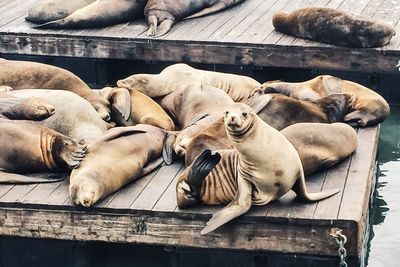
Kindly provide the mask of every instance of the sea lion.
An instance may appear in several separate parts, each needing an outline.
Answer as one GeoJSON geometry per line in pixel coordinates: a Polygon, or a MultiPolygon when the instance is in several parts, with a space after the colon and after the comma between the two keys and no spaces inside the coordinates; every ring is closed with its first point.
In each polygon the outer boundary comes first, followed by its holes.
{"type": "Polygon", "coordinates": [[[71,92],[60,90],[30,89],[25,90],[19,90],[8,92],[8,94],[18,98],[38,97],[44,99],[49,102],[55,107],[56,112],[52,116],[40,121],[35,121],[36,124],[47,127],[76,140],[79,142],[83,141],[89,144],[104,134],[107,129],[107,125],[91,105],[88,101],[71,92]]]}
{"type": "Polygon", "coordinates": [[[33,27],[39,29],[66,29],[89,28],[95,28],[111,26],[112,25],[126,22],[143,17],[143,10],[148,0],[96,0],[96,1],[84,7],[77,10],[70,15],[62,19],[53,21],[33,27]]]}
{"type": "Polygon", "coordinates": [[[191,139],[201,131],[206,128],[223,115],[226,106],[232,104],[233,102],[227,94],[222,91],[210,86],[201,85],[200,83],[192,83],[185,87],[174,91],[163,98],[160,103],[161,106],[172,118],[181,127],[181,131],[177,135],[176,140],[173,146],[175,153],[179,156],[183,156],[182,152],[183,152],[182,148],[187,146],[191,139]]]}
{"type": "MultiPolygon", "coordinates": [[[[313,101],[304,101],[292,98],[279,94],[265,94],[267,95],[256,96],[248,99],[245,103],[251,107],[263,121],[272,127],[280,131],[286,127],[297,123],[306,122],[332,123],[344,121],[345,116],[349,110],[349,106],[352,101],[352,95],[346,94],[337,94],[313,101]]],[[[178,151],[180,155],[185,155],[185,161],[187,167],[201,151],[207,148],[212,150],[233,148],[228,139],[228,137],[224,128],[223,116],[222,116],[210,126],[199,133],[191,139],[189,143],[181,142],[178,151]],[[186,154],[186,150],[190,150],[189,154],[186,154]]]]}
{"type": "Polygon", "coordinates": [[[0,178],[0,183],[25,183],[58,181],[50,179],[35,177],[37,178],[27,178],[17,174],[22,174],[30,172],[55,171],[64,171],[68,168],[74,168],[78,166],[84,156],[86,149],[86,145],[82,143],[80,144],[70,138],[50,129],[31,122],[15,121],[0,119],[0,178]]]}
{"type": "Polygon", "coordinates": [[[28,10],[28,15],[25,19],[30,22],[37,23],[44,23],[55,20],[61,19],[66,17],[72,13],[76,10],[85,6],[95,1],[96,0],[70,0],[66,1],[64,0],[42,0],[34,5],[33,7],[28,10]]]}
{"type": "Polygon", "coordinates": [[[273,17],[272,22],[275,29],[283,33],[334,45],[361,48],[379,47],[388,44],[396,32],[393,26],[379,19],[359,16],[346,12],[330,8],[320,7],[307,7],[296,10],[290,14],[283,12],[276,13],[273,17]]]}
{"type": "Polygon", "coordinates": [[[346,94],[353,94],[353,100],[351,103],[349,113],[345,116],[344,121],[353,126],[366,127],[378,124],[384,121],[390,113],[390,107],[384,98],[377,93],[366,87],[351,81],[341,79],[328,75],[320,75],[308,81],[295,83],[281,82],[267,82],[262,85],[262,89],[265,93],[276,92],[295,98],[303,100],[315,100],[329,95],[341,93],[346,94]]]}
{"type": "Polygon", "coordinates": [[[72,73],[62,68],[40,63],[25,61],[17,61],[0,59],[0,85],[5,85],[10,87],[15,90],[22,89],[34,89],[32,88],[55,90],[65,90],[70,91],[84,98],[90,102],[104,120],[109,120],[110,115],[109,103],[98,94],[90,89],[81,79],[72,73]]]}
{"type": "Polygon", "coordinates": [[[260,88],[261,84],[257,81],[247,76],[196,69],[184,63],[177,63],[167,67],[159,74],[135,74],[117,82],[118,87],[123,87],[131,89],[136,89],[150,97],[155,97],[164,96],[174,91],[187,86],[189,83],[200,82],[204,85],[211,86],[222,90],[226,93],[236,102],[242,102],[253,96],[261,93],[260,88]]]}
{"type": "Polygon", "coordinates": [[[293,145],[278,131],[260,119],[250,107],[242,103],[235,103],[228,108],[224,116],[224,125],[234,149],[217,151],[213,154],[208,150],[202,152],[182,174],[177,182],[177,202],[180,209],[199,201],[206,204],[218,204],[227,200],[233,195],[227,192],[223,193],[224,199],[218,199],[210,190],[215,185],[220,190],[230,189],[231,193],[236,192],[233,199],[228,206],[213,215],[200,234],[206,234],[248,211],[252,205],[264,205],[284,195],[291,189],[297,194],[300,199],[310,202],[317,201],[331,196],[339,192],[339,190],[332,190],[324,192],[312,193],[307,192],[302,164],[299,155],[293,145]]]}
{"type": "Polygon", "coordinates": [[[246,0],[169,0],[149,0],[144,10],[145,17],[149,27],[147,34],[149,36],[158,37],[167,33],[175,22],[184,18],[190,19],[208,15],[228,8],[246,0]]]}
{"type": "Polygon", "coordinates": [[[111,103],[111,117],[113,121],[117,123],[118,126],[132,126],[138,124],[147,124],[159,127],[165,130],[170,131],[174,130],[175,126],[172,120],[162,108],[162,107],[149,97],[142,93],[134,89],[105,87],[100,92],[100,94],[111,103]]]}
{"type": "Polygon", "coordinates": [[[166,131],[150,125],[138,125],[127,127],[119,127],[111,129],[102,137],[95,142],[89,145],[85,159],[81,162],[80,166],[72,171],[70,178],[70,184],[69,188],[72,201],[77,205],[81,205],[88,207],[94,204],[108,195],[116,191],[126,184],[135,180],[154,170],[163,162],[170,164],[172,160],[167,139],[168,135],[166,131]],[[166,144],[163,149],[164,142],[166,144]]]}

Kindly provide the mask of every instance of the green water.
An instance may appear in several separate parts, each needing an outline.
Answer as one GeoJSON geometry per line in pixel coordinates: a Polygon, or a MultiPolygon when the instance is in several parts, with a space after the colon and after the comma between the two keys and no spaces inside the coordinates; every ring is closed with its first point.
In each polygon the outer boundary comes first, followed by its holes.
{"type": "Polygon", "coordinates": [[[378,152],[378,164],[377,181],[370,213],[370,217],[371,229],[367,263],[372,267],[383,267],[400,266],[400,106],[392,106],[390,117],[382,124],[378,152]]]}

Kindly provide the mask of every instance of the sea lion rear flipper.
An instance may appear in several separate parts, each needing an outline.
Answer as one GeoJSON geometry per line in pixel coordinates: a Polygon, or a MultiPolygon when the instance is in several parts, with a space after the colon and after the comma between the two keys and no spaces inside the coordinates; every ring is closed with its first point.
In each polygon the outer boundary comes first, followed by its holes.
{"type": "Polygon", "coordinates": [[[206,226],[201,232],[202,236],[213,231],[228,222],[234,219],[247,212],[251,208],[252,200],[252,184],[248,181],[244,179],[239,175],[238,180],[238,192],[236,195],[234,200],[227,206],[213,215],[211,219],[208,221],[206,226]]]}
{"type": "Polygon", "coordinates": [[[159,37],[167,33],[171,28],[174,22],[173,20],[169,19],[165,19],[157,28],[154,37],[159,37]]]}
{"type": "Polygon", "coordinates": [[[142,176],[144,176],[158,168],[164,161],[163,158],[159,158],[155,160],[146,164],[146,165],[142,170],[142,176]]]}
{"type": "Polygon", "coordinates": [[[264,95],[252,97],[247,100],[246,100],[245,104],[249,105],[255,112],[255,113],[259,113],[264,107],[268,105],[272,98],[272,96],[267,94],[268,95],[264,95]]]}
{"type": "Polygon", "coordinates": [[[64,174],[48,173],[43,173],[35,174],[23,175],[14,173],[10,173],[2,171],[0,171],[0,184],[21,184],[42,183],[47,183],[58,182],[63,180],[68,176],[64,174]]]}
{"type": "Polygon", "coordinates": [[[0,91],[1,93],[5,93],[8,92],[13,91],[13,88],[9,86],[5,85],[0,85],[0,91]]]}
{"type": "Polygon", "coordinates": [[[325,89],[328,95],[337,94],[341,94],[342,92],[342,83],[341,79],[331,76],[327,75],[322,77],[322,82],[325,89]]]}
{"type": "Polygon", "coordinates": [[[193,162],[190,166],[189,168],[190,168],[188,175],[188,182],[189,186],[194,187],[196,190],[200,188],[202,183],[205,178],[211,171],[220,161],[221,160],[221,156],[220,154],[216,152],[217,153],[212,154],[210,150],[206,149],[195,158],[193,162]]]}
{"type": "Polygon", "coordinates": [[[340,189],[335,189],[324,191],[312,193],[308,192],[307,191],[304,175],[302,171],[301,177],[297,179],[292,189],[301,200],[308,202],[313,202],[321,200],[332,196],[340,192],[340,189]]]}

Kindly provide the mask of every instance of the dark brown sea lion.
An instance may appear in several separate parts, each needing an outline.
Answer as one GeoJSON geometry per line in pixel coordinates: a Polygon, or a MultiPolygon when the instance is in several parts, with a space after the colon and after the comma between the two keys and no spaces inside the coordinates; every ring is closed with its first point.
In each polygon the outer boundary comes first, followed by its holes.
{"type": "Polygon", "coordinates": [[[113,121],[117,123],[118,126],[132,126],[138,124],[147,124],[159,127],[165,130],[170,131],[174,130],[175,126],[172,120],[162,108],[162,107],[149,97],[142,93],[134,89],[105,87],[100,92],[100,94],[111,103],[111,116],[113,121]]]}
{"type": "Polygon", "coordinates": [[[71,198],[76,205],[81,205],[88,207],[94,204],[108,195],[116,191],[128,183],[138,179],[157,168],[163,162],[170,164],[172,160],[167,139],[168,135],[166,131],[150,125],[137,125],[128,127],[119,127],[111,129],[102,137],[95,142],[89,145],[85,159],[81,162],[80,166],[72,171],[70,179],[70,194],[71,198]],[[164,143],[166,144],[163,150],[164,143]]]}
{"type": "Polygon", "coordinates": [[[16,61],[0,59],[0,85],[5,85],[10,87],[15,90],[24,89],[37,89],[66,90],[74,93],[84,98],[91,103],[103,119],[109,120],[110,116],[109,103],[98,94],[90,89],[81,79],[72,73],[64,69],[49,65],[40,63],[24,61],[16,61]]]}
{"type": "Polygon", "coordinates": [[[0,119],[0,183],[21,183],[46,182],[57,181],[44,178],[28,178],[18,175],[32,172],[55,171],[62,171],[68,168],[74,168],[78,166],[84,156],[86,149],[86,145],[78,143],[72,139],[48,128],[40,126],[30,122],[18,121],[13,121],[4,119],[0,119]]]}
{"type": "Polygon", "coordinates": [[[322,7],[305,7],[297,10],[290,14],[282,12],[278,12],[273,16],[272,23],[277,30],[283,33],[335,45],[360,48],[379,47],[388,44],[396,32],[393,26],[375,18],[363,17],[335,9],[322,7]]]}
{"type": "Polygon", "coordinates": [[[310,202],[317,201],[332,196],[340,191],[334,190],[324,192],[312,193],[307,192],[302,164],[299,156],[293,145],[278,131],[262,121],[250,107],[241,103],[235,103],[227,109],[224,118],[224,125],[234,149],[218,151],[214,154],[207,150],[200,154],[182,174],[177,184],[177,197],[178,207],[182,208],[193,204],[196,200],[206,204],[218,204],[231,198],[232,194],[224,193],[225,188],[230,190],[234,197],[230,204],[214,214],[200,234],[206,234],[248,211],[252,205],[264,205],[282,196],[292,189],[300,199],[310,202]],[[211,192],[212,188],[211,184],[218,186],[217,192],[222,191],[223,199],[216,197],[215,192],[211,192]],[[220,183],[231,184],[228,188],[220,183]],[[205,192],[201,190],[204,183],[205,192]]]}
{"type": "Polygon", "coordinates": [[[147,35],[157,37],[167,33],[175,22],[182,19],[187,18],[187,19],[199,17],[215,13],[235,5],[246,0],[149,0],[144,10],[144,12],[149,28],[147,35]]]}
{"type": "MultiPolygon", "coordinates": [[[[302,101],[279,94],[265,94],[267,95],[255,96],[246,101],[246,102],[257,114],[262,120],[275,129],[280,130],[297,123],[306,122],[332,123],[344,121],[345,116],[349,110],[349,106],[352,100],[352,96],[347,94],[337,94],[313,101],[302,101]]],[[[185,156],[185,162],[187,166],[192,162],[197,155],[207,148],[211,150],[228,148],[232,148],[228,141],[228,137],[224,128],[223,118],[222,116],[210,126],[202,131],[192,138],[190,143],[181,143],[179,152],[183,155],[187,149],[191,152],[185,156]],[[225,143],[225,147],[220,145],[225,143]]]]}
{"type": "Polygon", "coordinates": [[[257,81],[247,76],[218,72],[196,69],[184,63],[178,63],[166,67],[163,71],[158,74],[135,74],[117,82],[118,87],[123,87],[131,89],[135,89],[151,97],[155,97],[164,96],[176,90],[184,88],[190,84],[197,82],[201,82],[202,85],[208,85],[220,89],[226,93],[236,102],[242,102],[253,96],[261,93],[260,88],[261,84],[257,81]]]}
{"type": "Polygon", "coordinates": [[[281,82],[267,82],[262,85],[262,88],[265,93],[277,92],[291,97],[303,100],[315,100],[327,96],[335,94],[354,94],[350,107],[349,112],[344,118],[345,122],[353,126],[366,127],[378,124],[384,121],[390,113],[390,107],[384,98],[375,92],[368,88],[359,84],[347,80],[343,80],[329,75],[320,75],[308,81],[295,83],[281,82]]]}
{"type": "Polygon", "coordinates": [[[96,0],[67,0],[69,1],[61,0],[42,0],[37,3],[28,11],[28,15],[25,19],[28,21],[35,23],[43,23],[64,18],[71,14],[76,10],[85,6],[95,1],[96,0]]]}
{"type": "Polygon", "coordinates": [[[53,21],[34,27],[35,28],[45,28],[43,29],[52,28],[59,29],[66,28],[70,29],[83,28],[95,28],[111,26],[112,25],[126,22],[143,17],[143,10],[148,0],[98,0],[77,10],[70,15],[62,19],[53,21]]]}

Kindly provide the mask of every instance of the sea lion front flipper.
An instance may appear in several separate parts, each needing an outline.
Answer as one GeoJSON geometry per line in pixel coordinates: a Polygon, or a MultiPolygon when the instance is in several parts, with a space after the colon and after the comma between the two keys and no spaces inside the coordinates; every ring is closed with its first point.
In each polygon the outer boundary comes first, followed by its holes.
{"type": "Polygon", "coordinates": [[[237,0],[233,1],[230,1],[230,3],[226,3],[226,1],[220,1],[211,6],[189,16],[184,19],[191,19],[201,17],[208,15],[210,15],[228,8],[229,7],[237,4],[244,1],[245,0],[237,0]]]}
{"type": "Polygon", "coordinates": [[[68,176],[61,174],[61,176],[55,173],[43,173],[24,175],[14,173],[10,173],[2,171],[0,171],[0,184],[22,184],[43,183],[49,183],[58,182],[63,180],[68,176]],[[45,179],[44,176],[48,176],[45,179]]]}
{"type": "Polygon", "coordinates": [[[341,94],[342,92],[342,82],[339,78],[328,75],[322,77],[322,82],[325,89],[328,95],[337,94],[341,94]]]}
{"type": "Polygon", "coordinates": [[[188,175],[188,182],[189,186],[194,187],[197,191],[197,189],[201,189],[201,185],[205,178],[211,171],[221,160],[221,156],[218,152],[212,154],[210,150],[206,149],[195,158],[193,162],[190,166],[190,169],[188,175]]]}
{"type": "Polygon", "coordinates": [[[58,157],[66,163],[70,169],[73,169],[78,167],[83,159],[85,155],[87,147],[85,143],[79,144],[72,140],[68,138],[68,139],[61,140],[62,144],[59,145],[56,152],[58,157]]]}
{"type": "Polygon", "coordinates": [[[132,135],[133,134],[144,133],[148,132],[145,130],[137,129],[137,127],[135,126],[130,126],[126,127],[116,127],[109,130],[99,139],[105,142],[107,142],[118,138],[124,136],[132,135]]]}
{"type": "Polygon", "coordinates": [[[44,99],[38,97],[18,98],[0,98],[0,113],[9,119],[16,120],[43,120],[51,116],[55,113],[55,107],[49,102],[44,99]]]}
{"type": "Polygon", "coordinates": [[[264,107],[268,105],[272,98],[272,96],[267,94],[265,95],[257,96],[249,98],[245,103],[246,104],[252,108],[255,112],[255,113],[259,113],[264,107]]]}
{"type": "Polygon", "coordinates": [[[238,179],[238,191],[233,201],[221,210],[215,213],[212,217],[207,223],[206,227],[201,231],[201,235],[204,235],[213,231],[221,226],[247,212],[251,208],[252,200],[252,190],[253,188],[251,183],[245,179],[243,179],[239,174],[238,179]]]}
{"type": "Polygon", "coordinates": [[[176,137],[179,132],[167,132],[167,136],[164,142],[162,154],[162,158],[163,158],[166,165],[171,165],[176,155],[174,153],[173,145],[175,142],[176,141],[176,137]]]}
{"type": "Polygon", "coordinates": [[[122,116],[125,120],[126,121],[128,121],[131,115],[131,108],[132,110],[131,103],[131,99],[129,90],[125,88],[118,88],[112,92],[111,99],[112,97],[112,105],[122,116]]]}
{"type": "Polygon", "coordinates": [[[167,33],[171,28],[174,22],[173,20],[169,19],[165,19],[157,28],[154,37],[159,37],[167,33]]]}
{"type": "Polygon", "coordinates": [[[142,176],[144,176],[148,174],[158,168],[164,161],[164,159],[163,158],[159,158],[155,160],[146,164],[146,165],[142,170],[142,176]]]}

